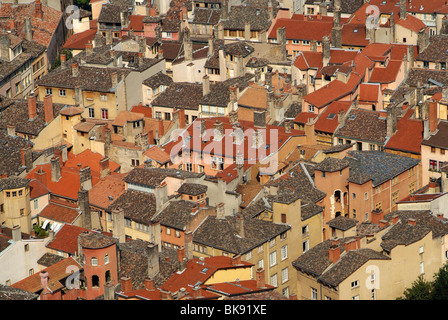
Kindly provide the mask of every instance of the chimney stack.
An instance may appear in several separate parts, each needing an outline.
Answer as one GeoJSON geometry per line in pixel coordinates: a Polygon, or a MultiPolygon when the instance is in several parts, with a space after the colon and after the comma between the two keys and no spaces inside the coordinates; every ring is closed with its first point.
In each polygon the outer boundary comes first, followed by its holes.
{"type": "Polygon", "coordinates": [[[263,268],[258,268],[256,271],[256,278],[257,288],[264,288],[266,287],[265,280],[265,272],[263,268]]]}
{"type": "Polygon", "coordinates": [[[35,8],[34,13],[36,18],[43,20],[43,12],[42,5],[40,1],[41,0],[36,0],[35,3],[35,8]]]}
{"type": "Polygon", "coordinates": [[[244,218],[242,214],[241,213],[237,213],[235,217],[236,219],[236,226],[238,235],[242,238],[246,237],[245,236],[244,218]]]}
{"type": "Polygon", "coordinates": [[[81,188],[78,192],[78,205],[80,208],[82,216],[83,227],[87,229],[92,229],[92,225],[89,198],[89,193],[88,191],[81,188]]]}
{"type": "Polygon", "coordinates": [[[57,157],[52,157],[50,161],[51,165],[51,181],[56,182],[58,182],[61,177],[60,159],[57,157]]]}
{"type": "Polygon", "coordinates": [[[112,88],[113,88],[117,87],[118,83],[118,76],[117,72],[112,72],[111,75],[111,80],[112,88]]]}
{"type": "Polygon", "coordinates": [[[35,96],[34,93],[31,93],[28,97],[28,110],[29,120],[30,120],[34,119],[37,115],[37,101],[35,96]]]}
{"type": "Polygon", "coordinates": [[[158,245],[156,244],[149,244],[147,247],[147,257],[148,261],[147,272],[147,277],[151,278],[152,280],[159,272],[159,254],[158,245]]]}
{"type": "Polygon", "coordinates": [[[430,134],[434,134],[437,129],[438,122],[437,107],[438,106],[437,102],[433,100],[429,100],[429,110],[428,114],[429,118],[429,130],[430,134]]]}
{"type": "Polygon", "coordinates": [[[89,41],[86,45],[86,53],[87,55],[91,55],[93,52],[93,45],[92,41],[89,41]]]}
{"type": "Polygon", "coordinates": [[[77,62],[73,62],[75,63],[72,63],[72,77],[77,77],[79,74],[79,64],[77,62]]]}
{"type": "Polygon", "coordinates": [[[144,286],[146,290],[153,290],[154,288],[154,281],[151,279],[147,277],[146,277],[144,281],[144,286]]]}
{"type": "Polygon", "coordinates": [[[253,112],[254,118],[254,126],[258,128],[266,128],[266,111],[255,111],[253,112]]]}
{"type": "Polygon", "coordinates": [[[125,243],[126,239],[125,232],[125,221],[124,212],[123,208],[117,208],[112,210],[113,228],[113,236],[119,239],[119,243],[125,243]]]}
{"type": "Polygon", "coordinates": [[[21,226],[19,225],[14,225],[12,229],[12,240],[16,242],[20,241],[22,238],[21,230],[21,226]]]}
{"type": "Polygon", "coordinates": [[[89,191],[92,187],[92,182],[91,171],[90,167],[85,166],[87,167],[80,168],[79,173],[80,185],[82,189],[89,191]]]}
{"type": "Polygon", "coordinates": [[[190,30],[186,27],[184,30],[183,39],[184,53],[184,57],[185,61],[192,61],[193,59],[193,51],[192,42],[190,38],[190,30]]]}
{"type": "Polygon", "coordinates": [[[32,36],[33,32],[32,31],[31,18],[29,17],[25,17],[24,20],[24,25],[25,39],[28,41],[32,41],[32,36]]]}
{"type": "Polygon", "coordinates": [[[66,54],[62,53],[60,55],[61,67],[63,70],[66,66],[66,54]]]}
{"type": "Polygon", "coordinates": [[[400,0],[400,19],[401,19],[405,20],[407,15],[407,0],[400,0]]]}
{"type": "Polygon", "coordinates": [[[409,218],[407,222],[409,225],[414,226],[416,225],[416,220],[412,218],[409,218]]]}
{"type": "Polygon", "coordinates": [[[108,175],[110,173],[109,158],[105,157],[101,159],[99,163],[100,169],[100,179],[102,179],[108,175]]]}
{"type": "Polygon", "coordinates": [[[51,122],[53,120],[54,116],[54,111],[53,107],[52,96],[50,95],[46,95],[43,100],[44,104],[44,108],[45,122],[47,124],[51,122]]]}
{"type": "Polygon", "coordinates": [[[329,250],[329,258],[333,264],[335,263],[339,260],[340,256],[340,249],[339,245],[332,245],[329,250]]]}
{"type": "Polygon", "coordinates": [[[204,75],[202,85],[203,83],[203,96],[207,95],[210,91],[210,82],[209,77],[208,75],[204,75]]]}
{"type": "Polygon", "coordinates": [[[127,292],[132,291],[133,288],[132,283],[132,279],[128,277],[121,277],[120,280],[121,288],[122,292],[127,292]]]}

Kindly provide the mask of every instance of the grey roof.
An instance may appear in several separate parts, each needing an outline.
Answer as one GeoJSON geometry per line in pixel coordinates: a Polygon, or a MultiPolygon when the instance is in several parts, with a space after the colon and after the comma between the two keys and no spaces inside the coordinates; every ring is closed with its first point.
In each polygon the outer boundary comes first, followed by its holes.
{"type": "Polygon", "coordinates": [[[284,224],[276,224],[272,222],[254,218],[249,218],[243,214],[244,228],[244,237],[238,234],[236,222],[236,217],[232,216],[228,216],[223,219],[219,219],[215,216],[208,216],[193,234],[193,242],[219,249],[230,253],[239,254],[244,254],[292,228],[288,225],[284,224]]]}
{"type": "Polygon", "coordinates": [[[329,158],[326,158],[315,167],[315,171],[316,170],[327,172],[334,172],[339,171],[349,166],[349,161],[345,159],[340,159],[331,157],[327,157],[329,158]]]}
{"type": "Polygon", "coordinates": [[[344,231],[348,230],[356,226],[358,222],[357,220],[342,216],[339,216],[327,222],[327,226],[328,224],[330,227],[344,231]]]}
{"type": "Polygon", "coordinates": [[[229,13],[227,20],[223,20],[223,25],[225,29],[236,30],[244,30],[245,26],[245,21],[250,22],[250,28],[254,31],[258,31],[267,30],[271,24],[269,13],[267,7],[243,6],[232,6],[229,13]]]}
{"type": "Polygon", "coordinates": [[[173,228],[179,230],[186,230],[189,223],[193,220],[197,213],[197,210],[193,214],[192,211],[194,209],[199,209],[198,203],[192,201],[180,200],[170,201],[167,207],[160,212],[154,219],[155,221],[160,222],[161,225],[173,228]]]}
{"type": "Polygon", "coordinates": [[[173,83],[173,79],[169,76],[161,72],[158,72],[158,73],[144,80],[143,79],[143,84],[153,89],[158,87],[161,85],[169,86],[173,83]]]}
{"type": "Polygon", "coordinates": [[[21,178],[13,176],[5,178],[1,179],[0,180],[0,191],[3,190],[14,189],[28,186],[30,181],[30,179],[26,178],[21,178]]]}
{"type": "Polygon", "coordinates": [[[20,289],[7,286],[0,284],[0,300],[37,300],[39,297],[39,295],[34,293],[29,292],[25,290],[20,289]]]}
{"type": "Polygon", "coordinates": [[[180,170],[169,168],[135,168],[129,172],[123,180],[128,183],[140,185],[149,187],[153,187],[157,186],[167,177],[171,177],[180,179],[197,178],[201,177],[205,175],[204,173],[197,173],[180,170]]]}
{"type": "Polygon", "coordinates": [[[348,181],[353,183],[362,184],[372,179],[373,188],[387,181],[417,165],[420,161],[420,160],[380,151],[349,151],[347,156],[344,159],[348,160],[350,164],[350,173],[348,181]]]}
{"type": "Polygon", "coordinates": [[[178,193],[196,196],[200,194],[206,193],[208,188],[206,185],[199,184],[195,183],[183,183],[181,187],[177,190],[178,193]]]}

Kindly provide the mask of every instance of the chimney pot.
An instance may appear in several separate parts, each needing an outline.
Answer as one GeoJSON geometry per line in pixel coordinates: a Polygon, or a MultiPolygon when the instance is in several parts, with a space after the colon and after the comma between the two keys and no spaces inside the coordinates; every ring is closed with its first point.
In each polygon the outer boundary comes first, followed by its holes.
{"type": "Polygon", "coordinates": [[[49,123],[53,120],[54,116],[54,111],[53,107],[52,96],[50,95],[46,95],[43,100],[44,100],[44,109],[45,123],[49,123]]]}

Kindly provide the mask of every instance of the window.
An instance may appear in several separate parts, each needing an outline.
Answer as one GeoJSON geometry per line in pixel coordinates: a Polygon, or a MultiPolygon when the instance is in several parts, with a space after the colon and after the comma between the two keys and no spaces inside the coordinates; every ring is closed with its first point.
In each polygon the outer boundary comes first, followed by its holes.
{"type": "Polygon", "coordinates": [[[186,163],[186,171],[192,172],[192,164],[190,163],[186,163]]]}
{"type": "Polygon", "coordinates": [[[309,250],[309,240],[307,240],[303,242],[302,245],[303,252],[305,252],[309,250]]]}
{"type": "Polygon", "coordinates": [[[376,293],[374,288],[373,290],[372,288],[371,293],[372,300],[376,300],[376,293]]]}
{"type": "Polygon", "coordinates": [[[359,300],[359,295],[355,295],[357,296],[352,297],[352,300],[359,300]]]}
{"type": "Polygon", "coordinates": [[[420,262],[420,274],[424,274],[424,262],[422,262],[424,261],[420,262]]]}
{"type": "Polygon", "coordinates": [[[282,247],[281,248],[281,259],[282,261],[288,258],[288,256],[287,245],[286,245],[282,247]]]}
{"type": "Polygon", "coordinates": [[[92,287],[99,287],[99,277],[97,275],[93,275],[91,279],[92,281],[92,287]]]}
{"type": "Polygon", "coordinates": [[[283,288],[282,291],[282,295],[288,298],[289,296],[289,287],[285,287],[287,288],[283,288]]]}
{"type": "Polygon", "coordinates": [[[435,147],[431,147],[431,153],[435,153],[436,152],[436,148],[435,147]]]}
{"type": "Polygon", "coordinates": [[[277,264],[276,257],[276,251],[275,251],[271,253],[270,254],[270,265],[271,267],[277,264]]]}
{"type": "Polygon", "coordinates": [[[286,268],[281,271],[282,283],[284,283],[288,281],[289,279],[289,277],[288,268],[286,268]]]}
{"type": "Polygon", "coordinates": [[[392,196],[392,202],[393,206],[396,205],[397,201],[398,203],[399,197],[399,192],[397,191],[393,193],[392,196]]]}
{"type": "Polygon", "coordinates": [[[359,287],[359,282],[360,281],[356,280],[352,282],[351,283],[351,288],[355,288],[359,287]]]}
{"type": "Polygon", "coordinates": [[[33,269],[29,269],[29,276],[33,275],[34,273],[34,269],[32,268],[33,269]]]}
{"type": "Polygon", "coordinates": [[[276,287],[278,285],[277,280],[277,274],[275,274],[271,276],[270,279],[270,283],[271,285],[276,287]]]}
{"type": "Polygon", "coordinates": [[[169,112],[165,112],[164,115],[164,119],[167,120],[171,120],[171,114],[169,112]]]}
{"type": "Polygon", "coordinates": [[[101,109],[101,116],[103,120],[105,120],[109,119],[108,114],[108,110],[106,109],[101,109]]]}
{"type": "Polygon", "coordinates": [[[264,270],[264,260],[262,259],[261,258],[258,262],[258,268],[263,268],[264,270]]]}
{"type": "Polygon", "coordinates": [[[368,192],[364,193],[364,199],[367,200],[368,200],[368,193],[366,193],[368,192]]]}
{"type": "Polygon", "coordinates": [[[107,270],[105,273],[105,282],[107,283],[111,281],[111,274],[110,270],[107,270]]]}
{"type": "Polygon", "coordinates": [[[286,223],[286,214],[282,213],[281,216],[281,221],[282,223],[286,223]]]}
{"type": "Polygon", "coordinates": [[[24,247],[25,252],[28,252],[29,250],[29,244],[25,244],[24,247]]]}
{"type": "Polygon", "coordinates": [[[98,265],[98,261],[96,257],[92,257],[91,260],[91,265],[93,266],[97,266],[98,265]]]}
{"type": "Polygon", "coordinates": [[[382,208],[382,202],[378,202],[375,206],[376,211],[377,210],[381,210],[382,208]]]}
{"type": "Polygon", "coordinates": [[[125,226],[130,227],[132,227],[132,220],[128,218],[125,218],[125,226]]]}
{"type": "Polygon", "coordinates": [[[134,166],[139,166],[140,164],[139,165],[139,160],[137,159],[131,159],[131,166],[136,167],[134,166]]]}
{"type": "Polygon", "coordinates": [[[180,238],[180,232],[177,230],[175,230],[175,237],[180,238]]]}
{"type": "Polygon", "coordinates": [[[20,210],[20,214],[22,217],[25,213],[25,209],[23,208],[21,209],[20,210]]]}
{"type": "Polygon", "coordinates": [[[211,159],[211,168],[214,169],[219,170],[223,170],[224,168],[224,160],[223,158],[219,158],[212,156],[211,159]]]}
{"type": "Polygon", "coordinates": [[[162,113],[160,111],[156,111],[155,116],[157,119],[162,119],[162,113]]]}
{"type": "Polygon", "coordinates": [[[314,106],[313,105],[309,105],[309,111],[310,113],[314,113],[314,106]]]}
{"type": "Polygon", "coordinates": [[[37,210],[39,207],[39,203],[38,199],[34,199],[33,203],[34,205],[34,210],[37,210]]]}
{"type": "Polygon", "coordinates": [[[409,194],[411,194],[415,192],[415,183],[410,183],[408,188],[409,190],[409,194]]]}
{"type": "Polygon", "coordinates": [[[61,96],[65,97],[66,95],[66,90],[62,89],[60,89],[59,92],[59,96],[61,96]]]}
{"type": "Polygon", "coordinates": [[[302,227],[302,235],[304,235],[304,236],[308,234],[309,230],[309,227],[310,226],[306,225],[302,227]]]}
{"type": "Polygon", "coordinates": [[[169,235],[171,234],[171,228],[167,227],[166,227],[166,234],[169,235]]]}
{"type": "Polygon", "coordinates": [[[313,288],[311,288],[311,299],[313,300],[317,300],[318,298],[318,294],[317,289],[313,288]]]}
{"type": "Polygon", "coordinates": [[[110,262],[109,255],[106,254],[104,258],[104,264],[108,264],[110,262]]]}
{"type": "Polygon", "coordinates": [[[356,199],[356,193],[352,193],[352,199],[356,199]]]}
{"type": "Polygon", "coordinates": [[[90,108],[88,109],[89,111],[89,116],[90,118],[94,118],[95,116],[94,108],[90,108]]]}
{"type": "Polygon", "coordinates": [[[424,251],[424,250],[423,246],[420,246],[419,248],[419,252],[421,255],[424,251]]]}
{"type": "Polygon", "coordinates": [[[52,89],[50,88],[46,88],[46,95],[52,95],[52,89]]]}
{"type": "Polygon", "coordinates": [[[100,100],[103,101],[107,101],[107,95],[105,94],[100,94],[100,100]]]}
{"type": "Polygon", "coordinates": [[[11,197],[11,192],[6,192],[6,196],[9,197],[11,197]]]}

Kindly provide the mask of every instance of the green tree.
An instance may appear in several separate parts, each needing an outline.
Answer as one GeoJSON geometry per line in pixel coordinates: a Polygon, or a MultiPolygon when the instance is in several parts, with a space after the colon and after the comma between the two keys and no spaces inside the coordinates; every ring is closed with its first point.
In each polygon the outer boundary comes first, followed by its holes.
{"type": "Polygon", "coordinates": [[[422,278],[424,277],[420,276],[413,283],[411,287],[406,289],[403,294],[404,295],[396,300],[432,300],[433,283],[422,278]]]}
{"type": "Polygon", "coordinates": [[[66,56],[66,61],[70,60],[73,56],[72,52],[71,51],[67,49],[63,49],[53,63],[49,71],[51,71],[55,69],[61,65],[60,55],[63,54],[67,55],[66,56]]]}
{"type": "Polygon", "coordinates": [[[448,300],[448,263],[441,267],[438,272],[434,275],[433,287],[431,295],[433,300],[448,300]]]}
{"type": "Polygon", "coordinates": [[[89,0],[75,0],[74,3],[77,6],[86,10],[91,10],[89,2],[91,1],[89,0]]]}

